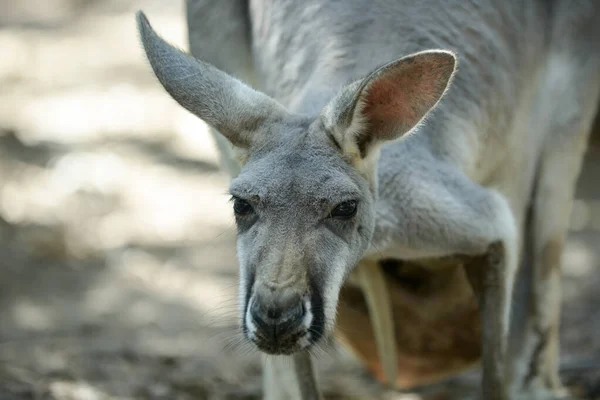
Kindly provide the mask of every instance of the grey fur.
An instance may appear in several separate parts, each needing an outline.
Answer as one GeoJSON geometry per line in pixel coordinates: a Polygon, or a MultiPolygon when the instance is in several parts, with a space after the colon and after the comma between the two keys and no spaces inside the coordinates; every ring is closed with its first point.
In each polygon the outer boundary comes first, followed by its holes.
{"type": "Polygon", "coordinates": [[[238,80],[202,61],[196,59],[166,43],[153,31],[147,19],[142,13],[138,13],[138,25],[145,51],[150,55],[149,60],[155,74],[167,91],[179,104],[199,117],[216,129],[235,145],[242,148],[247,148],[251,141],[259,139],[254,132],[284,119],[287,115],[283,107],[271,98],[253,90],[238,80]]]}
{"type": "MultiPolygon", "coordinates": [[[[186,0],[186,11],[190,52],[202,59],[209,62],[217,68],[233,76],[254,87],[256,83],[256,77],[252,62],[250,36],[249,4],[247,0],[208,0],[202,1],[186,0]]],[[[222,165],[227,172],[234,178],[240,171],[239,163],[235,160],[235,154],[230,142],[225,139],[215,128],[209,127],[217,145],[222,165]]]]}
{"type": "MultiPolygon", "coordinates": [[[[548,281],[538,271],[548,267],[541,249],[566,235],[566,221],[590,125],[600,92],[600,3],[592,0],[452,0],[394,1],[252,0],[220,7],[215,1],[188,0],[188,20],[193,53],[260,89],[264,96],[210,66],[170,49],[155,36],[143,18],[139,19],[145,49],[158,78],[173,97],[244,150],[240,175],[231,183],[231,194],[248,199],[257,210],[253,220],[238,219],[238,251],[244,312],[254,297],[276,304],[283,288],[312,305],[312,292],[322,292],[325,326],[329,332],[334,322],[337,296],[345,277],[361,259],[395,258],[414,259],[459,255],[478,256],[488,254],[483,271],[472,273],[474,282],[482,278],[483,318],[497,329],[484,329],[483,390],[489,400],[511,399],[510,389],[532,398],[545,390],[559,391],[554,378],[556,366],[549,365],[557,338],[534,359],[539,376],[523,381],[517,366],[504,373],[511,361],[505,358],[512,288],[522,253],[528,203],[534,198],[532,264],[523,266],[537,271],[529,293],[555,304],[557,276],[548,281]],[[399,57],[430,49],[446,49],[458,54],[459,69],[446,96],[418,127],[403,137],[359,155],[339,141],[350,138],[344,109],[358,93],[361,79],[399,57]],[[230,45],[252,55],[245,66],[238,56],[231,60],[215,55],[224,44],[194,33],[213,16],[189,12],[203,6],[219,10],[230,19],[210,22],[218,33],[221,25],[239,27],[226,30],[230,45]],[[351,198],[359,201],[359,211],[353,223],[338,224],[325,218],[335,204],[351,198]],[[552,168],[550,163],[559,163],[564,169],[552,168]]],[[[538,311],[524,329],[528,348],[517,353],[527,356],[539,340],[536,329],[556,329],[557,320],[538,311]]],[[[274,351],[291,352],[306,348],[297,342],[274,351]]],[[[514,362],[528,364],[527,358],[514,362]]]]}

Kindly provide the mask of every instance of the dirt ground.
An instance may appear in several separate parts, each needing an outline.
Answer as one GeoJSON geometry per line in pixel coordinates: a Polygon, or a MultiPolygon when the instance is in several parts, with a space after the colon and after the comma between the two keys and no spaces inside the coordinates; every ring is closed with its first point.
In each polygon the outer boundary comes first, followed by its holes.
{"type": "MultiPolygon", "coordinates": [[[[0,0],[0,400],[43,399],[70,400],[107,399],[257,399],[260,395],[260,357],[241,342],[236,325],[236,284],[235,233],[227,194],[227,178],[218,168],[214,146],[202,123],[175,105],[156,83],[143,59],[134,26],[134,12],[142,7],[166,38],[185,47],[182,2],[154,0],[0,0]]],[[[563,333],[563,379],[582,397],[600,400],[600,183],[600,149],[592,149],[585,165],[572,218],[572,230],[565,257],[563,333]]],[[[374,383],[349,356],[332,351],[319,357],[320,377],[328,399],[452,400],[470,397],[477,386],[477,371],[418,393],[393,393],[374,383]]]]}

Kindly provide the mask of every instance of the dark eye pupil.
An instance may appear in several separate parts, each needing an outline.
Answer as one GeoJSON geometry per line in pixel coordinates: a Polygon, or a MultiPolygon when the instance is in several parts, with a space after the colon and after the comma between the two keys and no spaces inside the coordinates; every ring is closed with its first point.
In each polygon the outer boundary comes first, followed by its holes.
{"type": "Polygon", "coordinates": [[[331,214],[332,217],[345,218],[350,218],[356,214],[357,206],[357,202],[353,200],[352,201],[348,201],[341,203],[335,207],[331,214]]]}
{"type": "Polygon", "coordinates": [[[234,200],[234,206],[233,206],[235,214],[240,215],[246,215],[252,212],[253,210],[252,206],[245,200],[237,198],[235,199],[234,200]]]}

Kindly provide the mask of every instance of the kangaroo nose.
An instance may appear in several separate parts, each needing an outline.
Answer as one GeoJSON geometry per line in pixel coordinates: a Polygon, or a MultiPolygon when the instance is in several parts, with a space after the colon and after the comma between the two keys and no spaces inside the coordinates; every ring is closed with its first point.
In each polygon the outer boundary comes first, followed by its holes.
{"type": "Polygon", "coordinates": [[[257,299],[251,303],[250,314],[259,334],[268,340],[275,341],[295,332],[302,321],[306,313],[304,302],[300,299],[282,304],[265,303],[257,299]]]}
{"type": "Polygon", "coordinates": [[[266,312],[267,317],[270,319],[278,319],[282,316],[283,312],[283,308],[280,306],[277,306],[273,307],[267,307],[266,312]]]}

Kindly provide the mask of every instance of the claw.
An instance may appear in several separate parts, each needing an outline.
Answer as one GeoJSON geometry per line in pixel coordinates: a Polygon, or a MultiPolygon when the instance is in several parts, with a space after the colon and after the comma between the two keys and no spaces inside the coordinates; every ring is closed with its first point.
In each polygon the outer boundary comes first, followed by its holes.
{"type": "Polygon", "coordinates": [[[372,324],[379,355],[382,364],[385,377],[389,385],[395,387],[397,372],[396,373],[397,359],[396,344],[392,310],[390,298],[381,268],[377,263],[368,263],[364,262],[359,264],[356,270],[357,276],[364,293],[372,324]]]}

